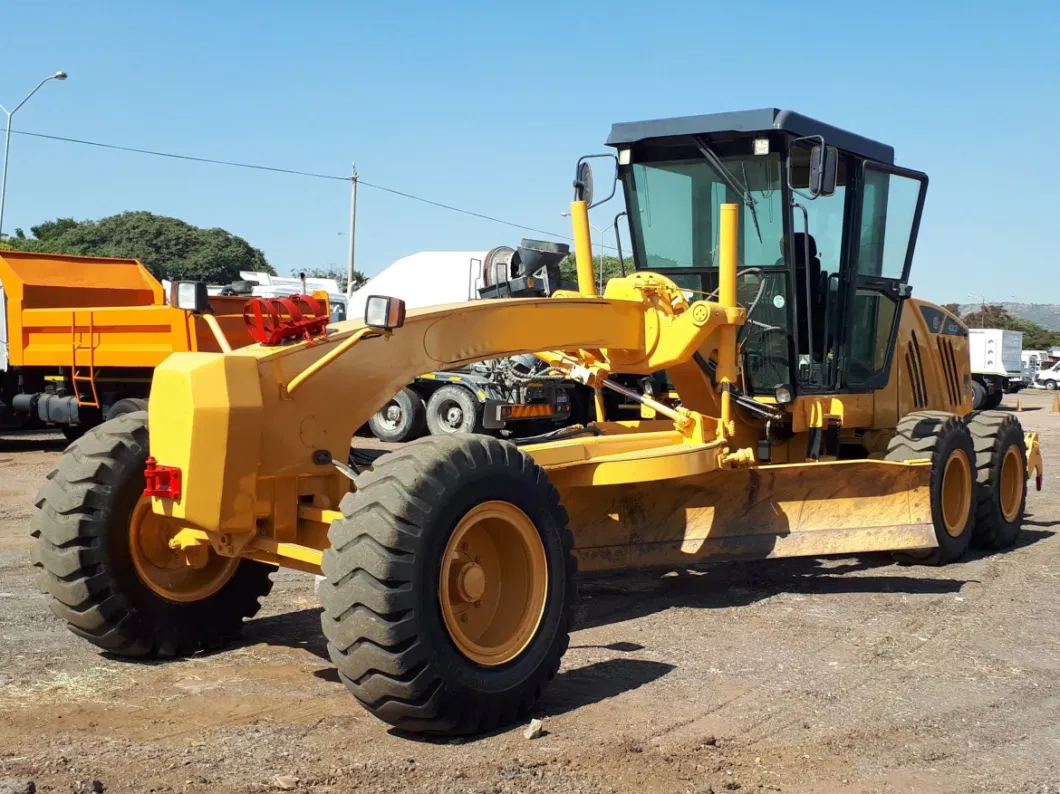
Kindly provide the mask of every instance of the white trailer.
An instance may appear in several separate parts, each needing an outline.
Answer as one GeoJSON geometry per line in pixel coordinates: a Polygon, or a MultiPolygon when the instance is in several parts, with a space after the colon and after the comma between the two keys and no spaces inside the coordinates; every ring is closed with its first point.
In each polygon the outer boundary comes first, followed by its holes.
{"type": "Polygon", "coordinates": [[[1017,390],[1024,385],[1022,374],[1023,369],[1022,356],[1023,332],[998,329],[973,329],[969,330],[969,345],[973,386],[973,407],[991,409],[998,406],[1006,392],[1017,390]]]}

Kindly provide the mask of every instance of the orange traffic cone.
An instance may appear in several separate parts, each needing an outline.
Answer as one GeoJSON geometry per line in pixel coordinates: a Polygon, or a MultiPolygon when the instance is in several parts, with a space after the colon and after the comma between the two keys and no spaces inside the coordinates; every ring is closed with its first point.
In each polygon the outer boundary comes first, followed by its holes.
{"type": "Polygon", "coordinates": [[[1017,402],[1016,409],[1017,412],[1021,412],[1023,411],[1020,398],[1017,398],[1017,402]]]}
{"type": "Polygon", "coordinates": [[[1060,413],[1060,395],[1054,396],[1054,400],[1052,405],[1051,412],[1056,413],[1060,413]]]}

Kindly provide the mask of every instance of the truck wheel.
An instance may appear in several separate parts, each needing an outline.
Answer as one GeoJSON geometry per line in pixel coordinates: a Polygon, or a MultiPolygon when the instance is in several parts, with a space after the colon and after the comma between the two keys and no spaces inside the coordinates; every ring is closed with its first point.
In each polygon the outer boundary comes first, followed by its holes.
{"type": "Polygon", "coordinates": [[[982,404],[982,410],[992,410],[997,408],[1002,403],[1004,396],[1004,392],[997,390],[993,394],[987,395],[982,404]]]}
{"type": "Polygon", "coordinates": [[[972,392],[972,396],[973,410],[978,410],[982,408],[983,404],[987,397],[987,393],[985,387],[977,381],[973,380],[971,384],[972,392]]]}
{"type": "Polygon", "coordinates": [[[422,398],[411,388],[405,387],[369,420],[368,424],[372,434],[378,439],[389,442],[401,442],[410,441],[422,435],[425,429],[426,411],[422,398]]]}
{"type": "Polygon", "coordinates": [[[930,494],[931,512],[938,547],[927,553],[912,552],[896,555],[902,562],[941,565],[957,561],[965,554],[971,541],[975,519],[976,491],[975,465],[976,457],[972,436],[967,426],[954,414],[938,411],[923,411],[909,414],[901,419],[888,446],[887,460],[902,461],[924,458],[931,458],[930,494]]]}
{"type": "Polygon", "coordinates": [[[113,419],[120,415],[142,411],[147,411],[148,404],[146,399],[136,398],[122,398],[111,405],[106,413],[107,420],[113,419]]]}
{"type": "Polygon", "coordinates": [[[254,615],[260,608],[259,599],[271,589],[270,567],[254,561],[219,556],[210,549],[196,546],[186,553],[169,548],[168,540],[177,529],[152,512],[150,500],[143,496],[145,463],[148,455],[147,415],[142,411],[122,415],[95,428],[67,449],[38,495],[30,530],[38,542],[33,554],[39,590],[51,597],[51,609],[76,634],[109,652],[124,656],[185,655],[220,646],[240,629],[244,618],[254,615]]]}
{"type": "Polygon", "coordinates": [[[1045,381],[1045,388],[1048,390],[1056,390],[1057,386],[1057,381],[1049,379],[1045,381]]]}
{"type": "Polygon", "coordinates": [[[568,644],[575,595],[573,541],[557,491],[541,468],[513,445],[486,435],[420,439],[380,459],[374,470],[358,477],[357,489],[342,500],[343,517],[332,523],[323,560],[322,625],[330,656],[350,692],[375,716],[406,731],[452,735],[480,733],[511,722],[528,712],[556,672],[568,644]]]}
{"type": "Polygon", "coordinates": [[[436,390],[431,396],[427,404],[427,424],[430,434],[440,436],[457,434],[480,433],[483,429],[483,407],[465,387],[452,385],[446,385],[436,390]]]}
{"type": "Polygon", "coordinates": [[[1022,526],[1026,502],[1027,482],[1026,448],[1023,430],[1018,420],[1009,413],[974,413],[966,420],[975,444],[977,479],[977,505],[975,526],[972,539],[973,546],[990,550],[1000,550],[1013,546],[1022,526]]]}

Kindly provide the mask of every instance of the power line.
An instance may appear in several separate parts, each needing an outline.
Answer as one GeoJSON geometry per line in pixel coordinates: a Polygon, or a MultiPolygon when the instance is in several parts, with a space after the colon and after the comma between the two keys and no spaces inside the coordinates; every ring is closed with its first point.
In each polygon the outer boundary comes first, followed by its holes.
{"type": "MultiPolygon", "coordinates": [[[[15,134],[112,150],[135,153],[172,159],[286,174],[328,180],[350,182],[352,177],[317,173],[269,166],[193,156],[138,148],[21,130],[10,130],[15,134]]],[[[571,236],[531,227],[469,210],[464,209],[370,182],[359,178],[357,184],[454,212],[527,231],[570,240],[571,236]]]]}

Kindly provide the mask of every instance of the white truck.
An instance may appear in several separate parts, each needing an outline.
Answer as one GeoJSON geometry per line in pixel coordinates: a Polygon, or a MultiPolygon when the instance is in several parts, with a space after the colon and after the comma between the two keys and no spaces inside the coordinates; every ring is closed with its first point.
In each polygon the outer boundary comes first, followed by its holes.
{"type": "Polygon", "coordinates": [[[969,345],[972,377],[973,407],[977,409],[994,409],[1000,404],[1005,393],[1018,390],[1024,385],[1022,375],[1023,367],[1022,356],[1023,332],[998,329],[971,329],[969,331],[969,345]]]}
{"type": "MultiPolygon", "coordinates": [[[[400,391],[368,421],[368,430],[380,440],[395,442],[411,440],[423,434],[439,435],[501,431],[520,436],[554,430],[568,423],[583,405],[582,396],[576,386],[532,355],[521,355],[421,375],[400,391]]],[[[427,251],[400,258],[348,296],[348,316],[361,316],[369,295],[387,295],[403,299],[408,310],[486,298],[511,298],[547,295],[562,286],[559,282],[559,263],[569,252],[568,245],[523,239],[518,249],[500,247],[485,251],[427,251]]]]}

